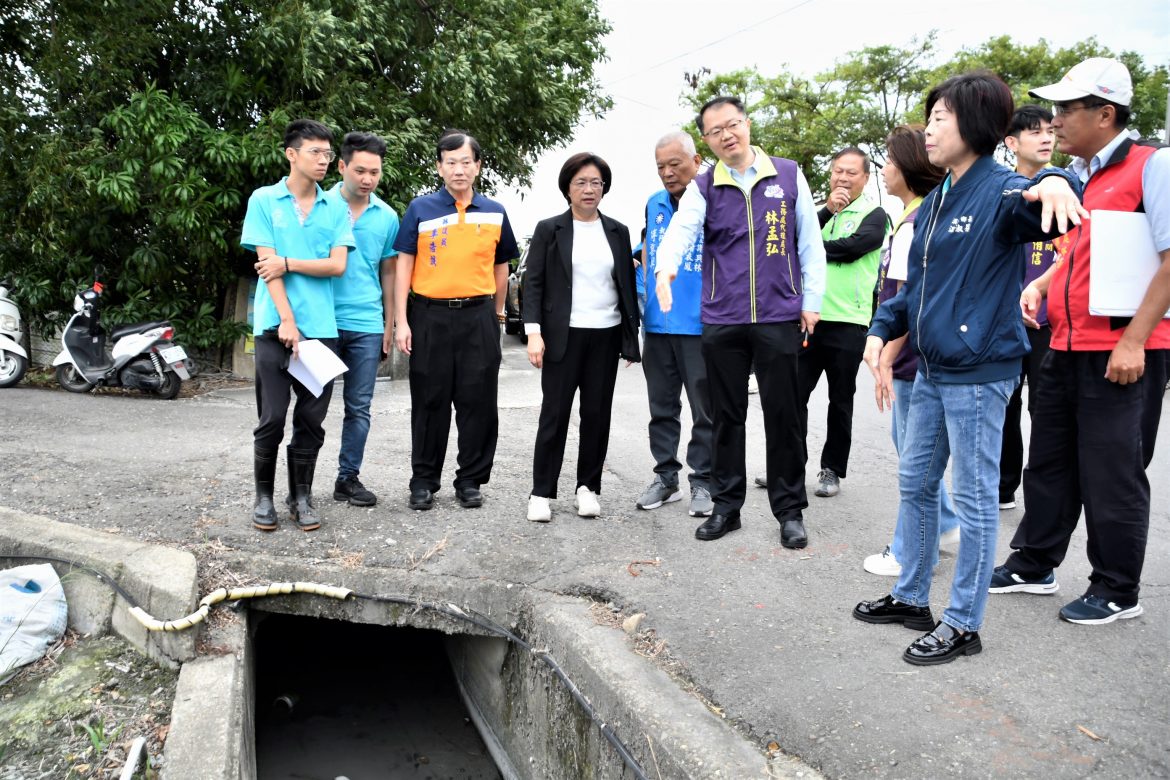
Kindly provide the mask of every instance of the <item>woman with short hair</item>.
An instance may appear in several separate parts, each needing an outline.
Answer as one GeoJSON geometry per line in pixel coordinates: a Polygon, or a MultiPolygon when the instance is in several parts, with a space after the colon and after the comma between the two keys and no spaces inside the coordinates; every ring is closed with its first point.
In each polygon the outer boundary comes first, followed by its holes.
{"type": "Polygon", "coordinates": [[[578,516],[595,517],[600,514],[601,477],[608,445],[613,397],[619,358],[634,362],[640,359],[638,340],[639,315],[628,227],[600,213],[599,204],[612,185],[611,169],[603,159],[588,152],[572,155],[562,167],[557,183],[570,208],[560,215],[538,222],[529,247],[523,305],[528,357],[533,366],[541,369],[542,402],[533,461],[533,487],[528,506],[528,520],[547,523],[551,518],[549,500],[556,497],[574,396],[580,390],[580,440],[578,453],[576,499],[578,516]]]}
{"type": "MultiPolygon", "coordinates": [[[[919,125],[903,125],[894,129],[886,139],[887,161],[881,170],[886,192],[902,201],[904,207],[882,252],[878,285],[878,305],[893,298],[906,281],[909,252],[918,213],[924,197],[943,180],[947,172],[931,163],[927,155],[923,127],[919,125]]],[[[881,352],[881,366],[892,371],[894,402],[892,410],[892,436],[896,452],[902,452],[917,362],[916,352],[907,344],[908,336],[902,336],[887,343],[881,352]]],[[[904,550],[904,529],[896,524],[893,540],[883,551],[866,557],[862,567],[873,575],[897,577],[901,573],[904,550]]],[[[940,538],[947,541],[958,537],[958,520],[944,481],[940,479],[940,538]]],[[[930,565],[937,563],[936,547],[930,565]]]]}
{"type": "Polygon", "coordinates": [[[856,605],[853,616],[870,623],[898,623],[927,633],[910,644],[902,659],[916,665],[940,664],[982,651],[980,635],[996,551],[1000,446],[1005,407],[1020,375],[1021,358],[1029,349],[1018,305],[1025,269],[1017,245],[1053,237],[1088,216],[1079,202],[1080,183],[1061,169],[1044,169],[1031,181],[1000,165],[991,157],[1008,129],[1014,107],[1010,89],[994,73],[978,71],[947,79],[927,95],[925,145],[930,162],[948,171],[947,178],[924,199],[910,248],[907,281],[898,294],[880,306],[869,331],[864,359],[874,376],[878,409],[890,408],[895,393],[891,369],[879,363],[884,343],[906,334],[919,359],[899,471],[899,523],[906,531],[901,574],[889,595],[856,605]],[[952,495],[960,526],[960,543],[948,605],[937,625],[930,610],[931,560],[939,539],[939,486],[949,459],[952,465],[952,495]]]}

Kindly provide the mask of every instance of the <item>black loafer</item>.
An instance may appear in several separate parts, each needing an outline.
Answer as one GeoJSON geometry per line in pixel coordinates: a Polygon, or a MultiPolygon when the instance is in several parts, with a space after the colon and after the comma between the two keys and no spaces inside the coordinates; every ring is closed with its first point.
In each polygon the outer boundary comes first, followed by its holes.
{"type": "Polygon", "coordinates": [[[418,488],[410,490],[409,508],[413,510],[428,510],[432,508],[434,499],[434,495],[432,491],[422,488],[418,488]]]}
{"type": "Polygon", "coordinates": [[[730,532],[741,528],[740,515],[738,509],[728,513],[714,513],[701,525],[696,530],[695,535],[696,539],[707,541],[718,539],[730,532]]]}
{"type": "Polygon", "coordinates": [[[893,623],[902,623],[905,627],[920,631],[934,628],[935,622],[929,606],[918,607],[898,601],[891,595],[887,595],[877,600],[860,602],[852,612],[854,618],[865,622],[878,624],[893,623]]]}
{"type": "Polygon", "coordinates": [[[456,496],[460,505],[465,508],[476,508],[482,506],[483,502],[483,496],[480,490],[473,486],[467,486],[456,489],[456,496]]]}
{"type": "Polygon", "coordinates": [[[783,547],[794,549],[801,549],[806,547],[808,543],[807,533],[802,518],[788,519],[781,521],[781,542],[783,547]]]}
{"type": "Polygon", "coordinates": [[[903,653],[903,660],[914,665],[933,665],[947,663],[962,655],[973,655],[982,651],[981,642],[978,632],[967,632],[962,634],[948,624],[940,622],[933,630],[913,642],[903,653]]]}

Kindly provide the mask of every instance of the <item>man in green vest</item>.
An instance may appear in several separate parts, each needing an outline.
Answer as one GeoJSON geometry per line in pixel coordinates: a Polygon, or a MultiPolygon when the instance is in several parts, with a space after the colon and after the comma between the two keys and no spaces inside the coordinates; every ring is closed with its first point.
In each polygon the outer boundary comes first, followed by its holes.
{"type": "Polygon", "coordinates": [[[851,443],[852,414],[857,374],[864,350],[866,335],[873,312],[881,248],[888,228],[888,219],[884,211],[862,193],[869,180],[870,162],[866,154],[856,147],[848,147],[835,154],[831,161],[830,194],[819,215],[827,262],[826,287],[820,321],[814,333],[808,335],[798,359],[800,389],[803,395],[802,419],[805,433],[805,459],[807,463],[808,401],[822,374],[827,376],[829,399],[826,438],[821,455],[816,496],[833,497],[840,491],[839,481],[846,476],[851,443]]]}

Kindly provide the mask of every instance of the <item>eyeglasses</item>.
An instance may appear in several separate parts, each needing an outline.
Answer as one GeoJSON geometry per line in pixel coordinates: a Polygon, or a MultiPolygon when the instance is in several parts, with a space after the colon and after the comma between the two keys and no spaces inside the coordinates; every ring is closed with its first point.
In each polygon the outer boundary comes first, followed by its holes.
{"type": "Polygon", "coordinates": [[[294,147],[296,151],[305,153],[316,158],[323,159],[327,162],[333,161],[336,157],[336,153],[331,149],[312,148],[306,149],[299,147],[294,147]]]}
{"type": "Polygon", "coordinates": [[[706,139],[715,139],[721,137],[726,132],[734,132],[744,124],[745,120],[741,119],[730,120],[726,125],[713,128],[703,133],[702,137],[706,139]]]}
{"type": "Polygon", "coordinates": [[[1056,116],[1063,116],[1083,109],[1090,110],[1102,108],[1104,104],[1100,103],[1083,103],[1078,105],[1056,104],[1053,105],[1053,114],[1056,116]]]}
{"type": "Polygon", "coordinates": [[[604,189],[604,182],[600,179],[575,179],[570,182],[571,187],[581,190],[588,188],[597,190],[598,189],[604,189]]]}

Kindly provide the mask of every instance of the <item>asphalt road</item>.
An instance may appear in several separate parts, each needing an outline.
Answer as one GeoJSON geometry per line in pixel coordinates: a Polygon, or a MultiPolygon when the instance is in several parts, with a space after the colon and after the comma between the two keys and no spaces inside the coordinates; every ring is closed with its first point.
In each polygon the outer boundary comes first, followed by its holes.
{"type": "MultiPolygon", "coordinates": [[[[811,497],[824,426],[825,389],[819,386],[810,413],[810,545],[801,551],[783,549],[763,491],[749,488],[743,529],[715,542],[696,542],[685,500],[647,513],[633,503],[651,476],[644,380],[639,366],[620,370],[600,519],[582,520],[573,511],[576,430],[572,428],[552,524],[536,525],[524,520],[540,384],[516,338],[506,337],[500,396],[500,436],[496,466],[483,509],[462,510],[453,498],[454,436],[436,509],[420,514],[405,509],[409,466],[409,394],[405,381],[378,384],[363,480],[381,499],[372,510],[336,504],[330,499],[341,418],[340,397],[335,397],[315,489],[327,523],[317,533],[305,534],[287,527],[267,536],[251,529],[251,430],[256,417],[250,388],[169,402],[136,395],[80,395],[21,387],[0,391],[0,505],[137,538],[188,545],[210,541],[233,548],[306,558],[359,555],[364,566],[401,567],[445,537],[446,548],[425,563],[428,572],[553,592],[598,595],[640,612],[700,689],[742,730],[763,744],[772,739],[830,777],[1170,777],[1170,629],[1170,406],[1163,415],[1163,444],[1149,471],[1155,497],[1142,593],[1145,616],[1102,627],[1075,626],[1057,620],[1057,608],[1083,591],[1088,570],[1081,527],[1058,574],[1059,595],[992,595],[983,632],[984,653],[936,668],[910,667],[899,656],[916,634],[900,627],[864,625],[849,616],[855,602],[887,593],[893,581],[864,573],[861,559],[888,543],[898,501],[889,419],[875,410],[868,374],[860,375],[850,473],[836,499],[811,497]],[[658,561],[631,577],[630,561],[658,561]]],[[[763,435],[757,411],[748,441],[749,475],[764,470],[763,435]]],[[[932,602],[937,615],[945,606],[954,560],[948,555],[938,567],[932,602]]],[[[998,562],[1023,511],[1002,512],[998,562]]]]}

